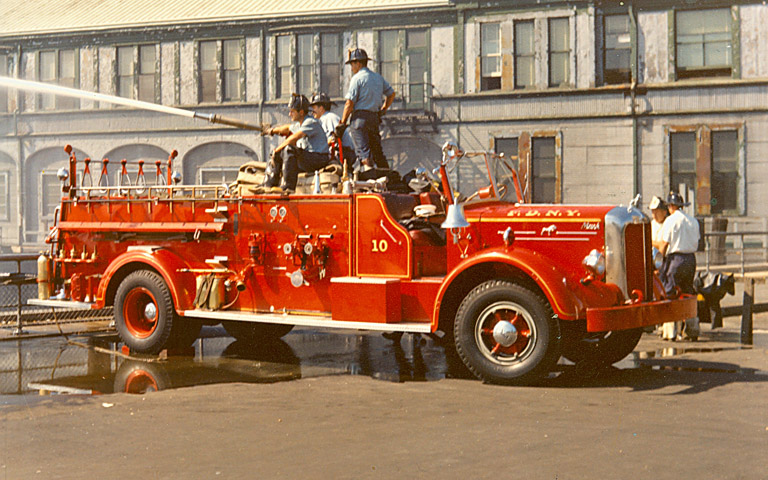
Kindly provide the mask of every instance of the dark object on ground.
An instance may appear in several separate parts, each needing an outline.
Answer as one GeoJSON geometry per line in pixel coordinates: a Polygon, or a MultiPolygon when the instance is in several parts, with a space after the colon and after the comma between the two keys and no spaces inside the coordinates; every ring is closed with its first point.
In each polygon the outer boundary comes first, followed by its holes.
{"type": "Polygon", "coordinates": [[[699,272],[694,279],[694,287],[697,293],[703,296],[704,300],[699,302],[698,314],[700,322],[711,323],[711,328],[713,329],[722,327],[722,321],[723,315],[720,302],[726,294],[735,295],[735,283],[733,274],[713,273],[699,272]],[[714,312],[714,318],[711,317],[711,312],[714,312]]]}

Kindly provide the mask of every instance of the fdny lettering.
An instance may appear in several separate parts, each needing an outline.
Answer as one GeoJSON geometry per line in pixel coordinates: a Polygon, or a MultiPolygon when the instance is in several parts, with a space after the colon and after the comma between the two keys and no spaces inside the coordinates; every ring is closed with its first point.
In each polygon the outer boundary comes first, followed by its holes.
{"type": "Polygon", "coordinates": [[[541,216],[541,212],[533,210],[529,210],[531,211],[527,211],[525,214],[526,217],[536,217],[541,216]]]}
{"type": "Polygon", "coordinates": [[[549,217],[554,216],[554,217],[558,217],[562,216],[562,212],[558,210],[548,210],[545,216],[549,217]]]}
{"type": "Polygon", "coordinates": [[[599,222],[585,222],[581,225],[582,230],[599,230],[600,225],[599,222]]]}
{"type": "Polygon", "coordinates": [[[568,217],[581,216],[581,214],[579,210],[566,210],[567,214],[568,217]]]}

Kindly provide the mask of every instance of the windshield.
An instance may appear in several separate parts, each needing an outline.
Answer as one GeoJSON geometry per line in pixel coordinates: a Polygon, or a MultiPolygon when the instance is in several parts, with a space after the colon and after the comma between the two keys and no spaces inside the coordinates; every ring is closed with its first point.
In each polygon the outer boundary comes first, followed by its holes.
{"type": "Polygon", "coordinates": [[[521,194],[518,199],[515,181],[517,177],[516,159],[509,159],[502,154],[480,151],[478,152],[464,152],[453,165],[449,167],[449,173],[453,187],[461,193],[461,198],[469,202],[494,199],[499,200],[491,192],[492,187],[496,189],[501,200],[507,202],[518,202],[523,196],[523,191],[519,190],[521,194]]]}

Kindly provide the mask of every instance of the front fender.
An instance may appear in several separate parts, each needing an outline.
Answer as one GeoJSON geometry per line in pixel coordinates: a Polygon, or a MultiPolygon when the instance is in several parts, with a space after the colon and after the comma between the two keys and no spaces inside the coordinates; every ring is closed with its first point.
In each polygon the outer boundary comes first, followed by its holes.
{"type": "Polygon", "coordinates": [[[563,320],[574,320],[586,317],[586,306],[610,306],[620,304],[623,300],[621,293],[616,286],[596,281],[583,285],[575,274],[566,272],[547,257],[529,249],[516,247],[512,248],[499,247],[481,252],[466,259],[457,265],[445,278],[441,285],[436,298],[432,321],[433,329],[437,328],[442,303],[445,295],[453,281],[454,281],[470,268],[487,263],[504,264],[519,270],[537,284],[546,297],[556,315],[563,320]]]}
{"type": "Polygon", "coordinates": [[[122,279],[123,275],[116,275],[125,268],[130,268],[132,271],[147,267],[157,271],[163,278],[170,292],[177,311],[189,310],[194,302],[195,286],[195,278],[193,274],[179,272],[180,269],[189,268],[188,263],[181,257],[172,251],[164,248],[148,247],[147,248],[133,249],[120,255],[113,260],[105,271],[98,287],[96,302],[99,308],[104,308],[106,301],[106,294],[111,283],[114,278],[122,279]]]}

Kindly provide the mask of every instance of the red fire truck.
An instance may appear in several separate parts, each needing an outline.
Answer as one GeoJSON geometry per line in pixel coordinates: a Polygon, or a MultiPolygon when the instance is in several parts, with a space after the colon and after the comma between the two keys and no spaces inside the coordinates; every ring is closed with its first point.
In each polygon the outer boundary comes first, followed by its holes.
{"type": "MultiPolygon", "coordinates": [[[[288,195],[255,193],[237,186],[191,186],[178,183],[170,168],[175,152],[165,166],[157,162],[155,172],[145,175],[141,160],[136,178],[113,186],[91,181],[89,161],[78,161],[70,150],[69,168],[60,170],[63,198],[47,241],[52,247],[39,261],[39,298],[31,303],[56,307],[101,308],[114,305],[116,330],[131,351],[153,354],[170,347],[191,345],[203,325],[221,323],[234,338],[249,340],[283,336],[296,326],[430,334],[445,341],[477,377],[492,383],[510,384],[529,383],[548,374],[561,356],[577,363],[604,365],[618,361],[635,348],[645,326],[695,317],[696,300],[688,295],[667,298],[655,273],[649,219],[634,206],[526,204],[515,170],[505,158],[484,154],[488,185],[464,199],[455,198],[447,170],[472,155],[447,142],[431,191],[407,193],[389,191],[384,181],[329,180],[323,189],[317,172],[309,192],[288,195]]],[[[102,176],[106,174],[108,160],[103,161],[102,176]]],[[[123,160],[121,178],[128,174],[123,160]]]]}

